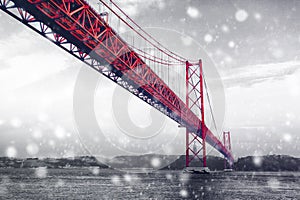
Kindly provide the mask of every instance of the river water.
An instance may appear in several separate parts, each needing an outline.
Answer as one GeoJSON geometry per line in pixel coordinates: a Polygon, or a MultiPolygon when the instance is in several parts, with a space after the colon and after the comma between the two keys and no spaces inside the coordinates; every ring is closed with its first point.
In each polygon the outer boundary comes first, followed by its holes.
{"type": "Polygon", "coordinates": [[[247,199],[251,200],[260,199],[269,200],[284,199],[300,200],[300,172],[294,172],[214,172],[208,175],[185,174],[180,171],[158,171],[154,173],[127,173],[109,169],[87,168],[51,169],[42,168],[32,169],[24,169],[2,168],[0,170],[1,179],[0,186],[0,199],[185,199],[206,199],[211,200],[226,199],[230,200],[239,199],[247,199]]]}

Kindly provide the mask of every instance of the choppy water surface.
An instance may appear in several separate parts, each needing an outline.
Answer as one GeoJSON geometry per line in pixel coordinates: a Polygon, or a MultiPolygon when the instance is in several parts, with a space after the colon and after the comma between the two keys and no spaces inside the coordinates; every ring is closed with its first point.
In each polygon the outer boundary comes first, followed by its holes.
{"type": "Polygon", "coordinates": [[[0,169],[1,178],[0,187],[0,199],[180,199],[184,198],[191,199],[249,199],[300,199],[300,173],[290,172],[270,173],[272,172],[216,172],[209,175],[193,175],[185,174],[180,171],[159,171],[155,173],[146,173],[130,174],[108,169],[47,169],[43,168],[31,169],[16,169],[9,168],[5,169],[0,169]]]}

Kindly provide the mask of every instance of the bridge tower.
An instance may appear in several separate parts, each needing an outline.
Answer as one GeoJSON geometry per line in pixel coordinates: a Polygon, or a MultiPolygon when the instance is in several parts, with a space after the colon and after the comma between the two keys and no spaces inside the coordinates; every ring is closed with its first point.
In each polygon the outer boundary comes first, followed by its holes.
{"type": "MultiPolygon", "coordinates": [[[[206,158],[206,128],[204,118],[204,106],[203,83],[203,77],[202,60],[199,60],[199,64],[192,64],[186,61],[186,103],[187,107],[191,110],[197,115],[198,115],[202,122],[198,126],[198,132],[192,132],[186,128],[186,168],[190,167],[192,161],[197,160],[203,163],[202,167],[205,168],[207,167],[206,158]],[[201,140],[199,136],[202,136],[202,140],[201,140]],[[200,155],[202,151],[202,156],[200,155]]],[[[198,164],[197,167],[201,167],[198,164]]]]}
{"type": "MultiPolygon", "coordinates": [[[[230,131],[224,131],[223,134],[223,140],[225,148],[230,152],[231,152],[231,142],[230,135],[230,131]]],[[[227,167],[227,160],[224,156],[224,168],[226,171],[227,167]]],[[[227,169],[232,169],[232,165],[233,165],[232,161],[229,161],[229,166],[228,166],[229,168],[227,169]]]]}

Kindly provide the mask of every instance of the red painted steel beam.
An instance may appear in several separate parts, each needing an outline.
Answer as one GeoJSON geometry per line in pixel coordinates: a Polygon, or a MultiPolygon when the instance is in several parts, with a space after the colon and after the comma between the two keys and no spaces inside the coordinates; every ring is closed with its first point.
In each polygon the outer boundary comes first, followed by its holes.
{"type": "Polygon", "coordinates": [[[202,143],[203,161],[203,167],[207,167],[206,156],[206,128],[205,124],[204,107],[204,98],[203,81],[203,75],[202,60],[199,60],[200,80],[200,94],[201,116],[201,121],[202,139],[202,143]]]}
{"type": "MultiPolygon", "coordinates": [[[[190,134],[188,129],[186,127],[186,155],[185,159],[186,163],[186,167],[189,167],[190,160],[189,155],[190,146],[189,137],[190,134]]],[[[189,81],[188,83],[189,77],[189,65],[190,65],[188,61],[186,61],[186,70],[185,68],[186,72],[186,106],[189,107],[189,81]]]]}
{"type": "Polygon", "coordinates": [[[35,16],[36,12],[43,13],[47,19],[47,17],[54,21],[59,28],[63,29],[69,33],[62,36],[71,40],[75,38],[77,42],[83,44],[86,49],[86,53],[93,51],[95,54],[103,59],[113,67],[133,82],[139,84],[146,91],[168,108],[180,118],[183,120],[184,125],[189,127],[191,129],[195,129],[199,123],[199,120],[195,114],[189,110],[181,100],[139,57],[105,22],[99,15],[82,0],[76,0],[72,2],[64,0],[50,0],[46,2],[39,0],[27,0],[29,1],[14,0],[15,4],[22,6],[26,5],[25,9],[30,9],[35,16]],[[143,67],[146,70],[138,70],[143,67]]]}

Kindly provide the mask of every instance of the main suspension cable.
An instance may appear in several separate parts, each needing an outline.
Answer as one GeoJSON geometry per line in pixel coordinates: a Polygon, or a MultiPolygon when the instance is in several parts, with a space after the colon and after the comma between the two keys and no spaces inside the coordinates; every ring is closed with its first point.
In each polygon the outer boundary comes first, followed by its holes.
{"type": "Polygon", "coordinates": [[[104,5],[113,13],[124,23],[132,30],[136,33],[142,38],[150,44],[156,48],[161,52],[178,61],[184,64],[187,59],[174,53],[166,48],[162,45],[149,34],[145,31],[135,22],[116,4],[111,0],[110,1],[122,14],[126,16],[126,18],[130,20],[136,26],[145,34],[159,45],[160,46],[158,46],[152,42],[139,32],[131,25],[118,14],[108,5],[102,0],[98,0],[104,5]],[[165,50],[161,49],[164,48],[165,50]],[[167,51],[169,52],[166,52],[167,51]]]}

